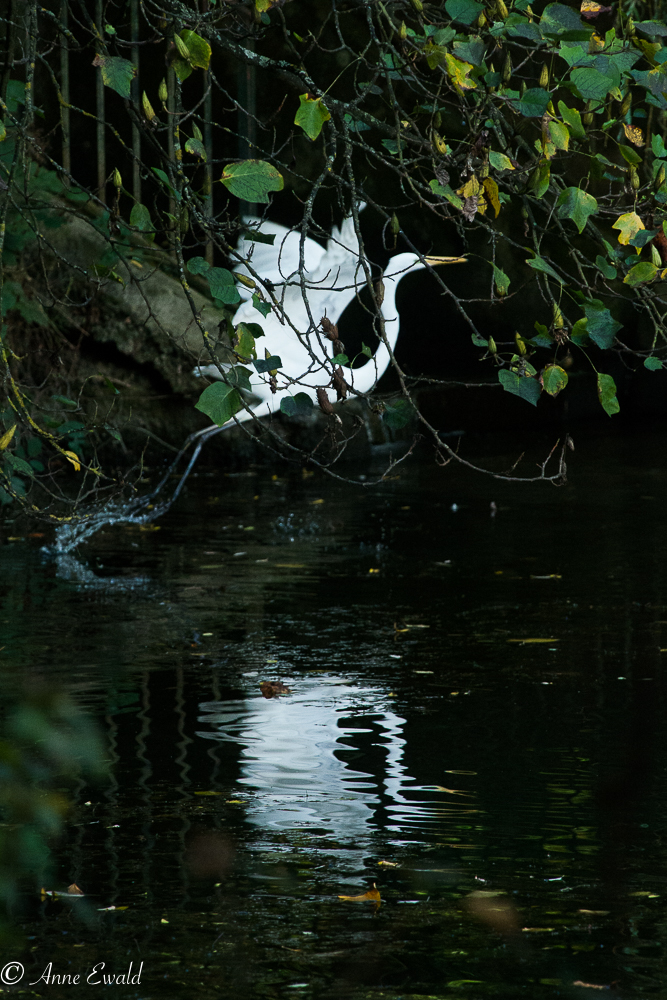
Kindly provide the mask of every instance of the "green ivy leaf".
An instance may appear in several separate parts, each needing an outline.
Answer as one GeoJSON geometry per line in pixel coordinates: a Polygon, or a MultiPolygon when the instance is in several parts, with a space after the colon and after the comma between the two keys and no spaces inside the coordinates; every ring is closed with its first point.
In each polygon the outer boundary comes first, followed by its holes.
{"type": "Polygon", "coordinates": [[[245,323],[239,323],[235,330],[234,350],[240,357],[248,359],[256,359],[256,353],[255,340],[251,330],[245,323]]]}
{"type": "Polygon", "coordinates": [[[653,371],[658,370],[664,367],[663,362],[657,358],[653,356],[647,357],[644,361],[644,367],[649,370],[653,371]]]}
{"type": "Polygon", "coordinates": [[[282,368],[282,362],[280,356],[270,356],[270,358],[254,360],[253,364],[258,374],[261,374],[273,371],[282,368]]]}
{"type": "Polygon", "coordinates": [[[222,426],[229,421],[237,411],[243,407],[238,391],[232,386],[220,381],[216,381],[204,390],[196,403],[195,408],[206,414],[216,425],[222,426]]]}
{"type": "Polygon", "coordinates": [[[586,326],[585,331],[597,346],[604,350],[611,348],[616,332],[622,328],[622,324],[613,318],[608,308],[598,299],[590,299],[583,304],[586,326]]]}
{"type": "Polygon", "coordinates": [[[583,100],[590,100],[598,102],[604,101],[607,96],[617,85],[617,80],[600,72],[596,69],[590,67],[572,69],[570,79],[583,100]]]}
{"type": "Polygon", "coordinates": [[[569,187],[561,192],[557,202],[557,214],[559,218],[570,218],[576,225],[580,234],[582,233],[590,216],[596,214],[598,209],[598,202],[594,197],[578,187],[569,187]]]}
{"type": "Polygon", "coordinates": [[[531,179],[530,186],[536,198],[541,199],[548,190],[551,176],[550,167],[550,162],[544,158],[538,165],[531,179]]]}
{"type": "Polygon", "coordinates": [[[307,415],[313,408],[313,400],[305,393],[301,392],[293,396],[284,396],[281,400],[280,408],[281,412],[289,416],[307,415]]]}
{"type": "Polygon", "coordinates": [[[237,163],[228,164],[224,169],[221,181],[234,196],[249,203],[268,203],[268,196],[269,192],[282,190],[284,185],[283,177],[278,170],[266,161],[250,159],[237,163]]]}
{"type": "Polygon", "coordinates": [[[533,269],[541,272],[558,281],[561,285],[565,283],[563,280],[546,260],[540,257],[534,257],[536,258],[526,260],[526,264],[533,269]]]}
{"type": "Polygon", "coordinates": [[[387,404],[382,415],[383,420],[391,429],[400,429],[409,425],[414,418],[414,410],[412,405],[406,400],[402,399],[398,399],[395,403],[387,404]]]}
{"type": "Polygon", "coordinates": [[[323,103],[321,98],[314,98],[307,93],[299,96],[300,106],[295,115],[294,123],[302,128],[308,137],[313,141],[318,138],[325,122],[331,119],[331,114],[323,103]]]}
{"type": "Polygon", "coordinates": [[[645,261],[639,263],[632,267],[625,277],[623,283],[632,287],[636,287],[642,284],[653,280],[657,274],[658,268],[651,262],[645,261]]]}
{"type": "Polygon", "coordinates": [[[508,156],[502,153],[496,152],[491,150],[489,153],[489,161],[494,170],[502,171],[503,170],[514,170],[515,168],[508,156]]]}
{"type": "Polygon", "coordinates": [[[566,371],[561,367],[554,364],[545,368],[543,375],[543,386],[545,391],[550,395],[555,397],[565,388],[568,382],[568,376],[566,371]]]}
{"type": "Polygon", "coordinates": [[[658,133],[654,133],[651,139],[651,145],[654,156],[661,158],[667,158],[667,149],[664,144],[662,136],[658,133]]]}
{"type": "Polygon", "coordinates": [[[630,164],[637,165],[641,163],[642,159],[636,151],[631,147],[623,144],[619,144],[619,149],[624,159],[630,164]]]}
{"type": "Polygon", "coordinates": [[[521,397],[533,405],[537,405],[541,392],[541,387],[538,381],[534,378],[530,376],[520,376],[515,372],[505,369],[498,371],[498,377],[500,382],[503,386],[504,390],[521,397]]]}
{"type": "Polygon", "coordinates": [[[252,302],[255,309],[265,318],[272,309],[272,305],[268,302],[264,301],[256,292],[252,297],[252,302]]]}
{"type": "Polygon", "coordinates": [[[194,138],[188,138],[185,144],[186,151],[196,156],[204,162],[206,162],[206,153],[204,145],[200,139],[194,138]]]}
{"type": "Polygon", "coordinates": [[[611,416],[619,412],[620,408],[616,395],[616,386],[613,378],[609,375],[597,373],[597,384],[599,400],[603,408],[608,415],[611,416]]]}
{"type": "Polygon", "coordinates": [[[615,280],[617,276],[617,269],[607,262],[602,256],[598,255],[595,261],[597,267],[608,280],[615,280]]]}
{"type": "Polygon", "coordinates": [[[496,291],[500,297],[504,297],[508,293],[510,285],[510,278],[499,268],[495,264],[493,265],[494,280],[496,291]]]}
{"type": "Polygon", "coordinates": [[[123,98],[130,98],[131,82],[136,74],[136,68],[131,61],[120,57],[108,57],[97,54],[93,61],[93,65],[100,68],[104,85],[115,91],[123,98]]]}
{"type": "Polygon", "coordinates": [[[478,3],[473,0],[446,0],[445,9],[448,15],[452,20],[456,20],[467,25],[473,24],[478,18],[484,9],[483,5],[478,3]]]}
{"type": "Polygon", "coordinates": [[[133,205],[130,215],[130,225],[141,232],[146,234],[146,238],[151,242],[155,239],[155,230],[151,220],[150,212],[146,206],[138,202],[133,205]]]}
{"type": "Polygon", "coordinates": [[[542,117],[546,111],[548,105],[551,99],[550,92],[540,87],[527,89],[522,97],[518,100],[513,100],[509,103],[525,117],[542,117]]]}
{"type": "Polygon", "coordinates": [[[571,109],[566,106],[563,101],[559,101],[558,105],[559,113],[575,138],[580,139],[586,139],[586,133],[582,123],[580,112],[576,109],[571,109]]]}
{"type": "Polygon", "coordinates": [[[460,210],[463,206],[463,201],[451,188],[449,184],[443,186],[437,179],[434,179],[429,182],[429,185],[436,195],[446,198],[452,205],[460,210]]]}
{"type": "Polygon", "coordinates": [[[548,129],[551,140],[558,150],[568,151],[569,145],[570,134],[566,125],[559,121],[553,119],[548,122],[548,129]]]}

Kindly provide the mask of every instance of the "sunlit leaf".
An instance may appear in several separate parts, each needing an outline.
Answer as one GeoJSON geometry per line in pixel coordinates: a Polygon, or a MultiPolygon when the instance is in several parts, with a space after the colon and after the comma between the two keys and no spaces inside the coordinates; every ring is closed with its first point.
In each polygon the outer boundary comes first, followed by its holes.
{"type": "Polygon", "coordinates": [[[623,245],[628,245],[633,236],[640,230],[645,228],[643,221],[635,212],[629,212],[622,215],[613,223],[612,228],[620,231],[618,238],[618,242],[623,245]]]}
{"type": "Polygon", "coordinates": [[[639,263],[632,267],[625,277],[623,283],[631,287],[635,287],[653,280],[657,274],[658,270],[655,264],[649,261],[645,261],[639,263]]]}
{"type": "Polygon", "coordinates": [[[80,471],[81,466],[79,456],[73,451],[68,450],[64,450],[63,453],[66,457],[69,462],[73,465],[76,472],[80,471]]]}

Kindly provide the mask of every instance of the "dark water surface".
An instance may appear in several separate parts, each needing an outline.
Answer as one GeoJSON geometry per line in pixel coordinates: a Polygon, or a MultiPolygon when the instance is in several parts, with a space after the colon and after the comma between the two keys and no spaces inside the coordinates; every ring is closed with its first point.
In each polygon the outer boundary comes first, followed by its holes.
{"type": "Polygon", "coordinates": [[[662,665],[667,652],[667,438],[616,440],[577,449],[566,488],[509,486],[428,464],[401,465],[382,487],[356,488],[283,468],[234,476],[203,470],[156,531],[116,527],[99,534],[72,559],[48,561],[34,539],[7,541],[0,547],[2,692],[6,700],[28,679],[58,681],[99,720],[113,768],[106,786],[78,785],[66,837],[57,848],[55,891],[75,882],[87,893],[88,919],[72,903],[38,902],[23,923],[28,950],[1,958],[24,962],[26,995],[69,997],[100,995],[84,978],[99,961],[117,975],[143,962],[140,984],[114,986],[113,995],[131,998],[385,998],[584,997],[609,987],[625,997],[667,996],[667,730],[662,665]],[[83,974],[78,987],[48,984],[41,976],[50,961],[56,973],[83,974]],[[264,699],[259,682],[281,680],[291,692],[264,699]],[[372,889],[375,882],[383,902],[340,901],[372,889]]]}

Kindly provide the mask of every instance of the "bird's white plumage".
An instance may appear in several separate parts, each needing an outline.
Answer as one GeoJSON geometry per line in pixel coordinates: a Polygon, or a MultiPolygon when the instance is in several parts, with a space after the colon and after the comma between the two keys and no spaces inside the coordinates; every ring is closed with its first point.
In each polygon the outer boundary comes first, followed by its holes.
{"type": "MultiPolygon", "coordinates": [[[[332,370],[330,360],[333,355],[332,344],[318,328],[323,316],[335,325],[345,309],[367,281],[353,217],[345,218],[340,228],[334,227],[326,248],[308,237],[303,240],[303,268],[300,272],[302,233],[298,230],[289,230],[277,223],[261,222],[261,232],[275,235],[274,246],[255,242],[248,264],[239,266],[238,273],[268,281],[284,316],[275,308],[265,318],[252,304],[252,292],[239,285],[239,291],[245,298],[234,316],[234,323],[257,323],[266,334],[257,344],[282,361],[277,379],[279,392],[273,393],[268,375],[257,375],[252,381],[253,394],[261,400],[251,411],[243,410],[235,415],[236,422],[267,415],[279,410],[285,389],[292,394],[306,392],[315,402],[317,388],[325,388],[331,384],[332,370]]],[[[384,299],[381,307],[386,342],[380,342],[373,356],[360,368],[343,367],[344,378],[356,391],[364,393],[372,389],[389,364],[399,331],[399,320],[394,306],[397,284],[405,274],[425,266],[424,259],[413,253],[405,253],[392,257],[383,275],[384,299]]],[[[197,370],[211,378],[221,377],[217,366],[210,365],[197,370]]],[[[427,258],[431,263],[455,262],[462,258],[427,258]]],[[[248,243],[243,239],[237,248],[242,254],[248,250],[248,243]]],[[[253,224],[260,220],[246,220],[253,224]]]]}

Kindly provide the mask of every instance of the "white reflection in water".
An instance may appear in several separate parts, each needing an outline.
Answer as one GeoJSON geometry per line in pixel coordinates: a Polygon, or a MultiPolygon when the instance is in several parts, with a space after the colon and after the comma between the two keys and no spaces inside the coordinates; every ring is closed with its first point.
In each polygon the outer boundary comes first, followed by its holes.
{"type": "Polygon", "coordinates": [[[403,794],[406,784],[415,785],[402,764],[405,720],[392,711],[386,692],[377,687],[350,684],[339,677],[331,676],[298,682],[291,694],[266,700],[260,694],[244,701],[202,703],[199,721],[216,729],[197,733],[207,739],[231,741],[241,746],[241,785],[260,794],[250,795],[246,817],[251,824],[278,829],[300,827],[325,829],[334,838],[347,841],[368,835],[379,820],[377,812],[381,805],[397,811],[390,830],[398,831],[406,817],[404,813],[421,806],[407,801],[403,794]],[[376,774],[363,769],[364,754],[358,755],[359,747],[374,756],[376,774]]]}

